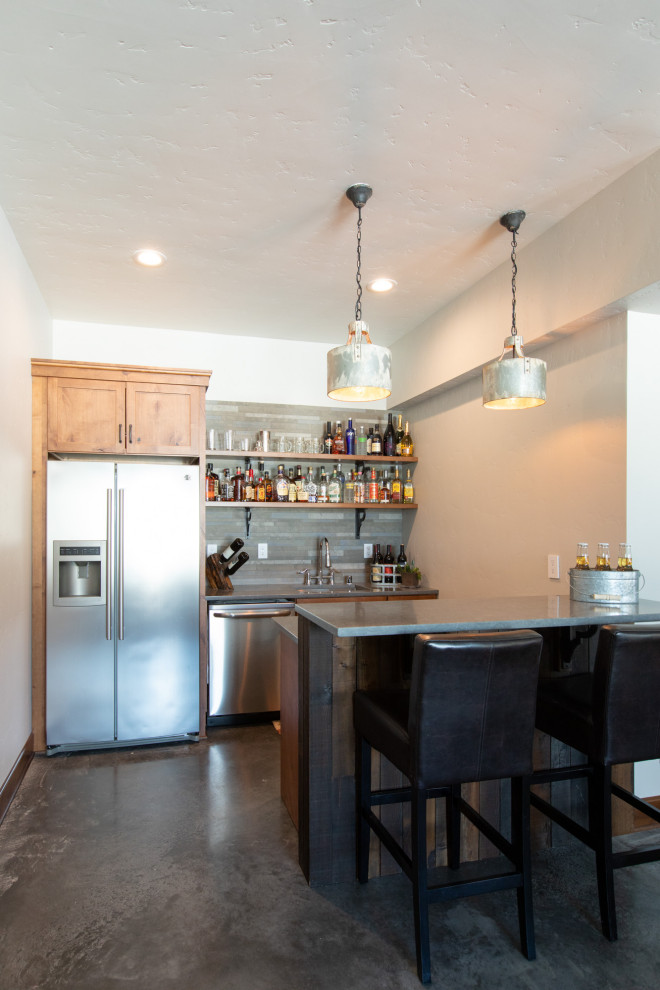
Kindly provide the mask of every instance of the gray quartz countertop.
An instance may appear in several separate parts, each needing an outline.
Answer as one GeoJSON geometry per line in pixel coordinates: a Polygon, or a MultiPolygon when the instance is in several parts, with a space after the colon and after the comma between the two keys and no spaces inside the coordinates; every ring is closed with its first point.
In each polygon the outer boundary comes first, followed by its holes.
{"type": "Polygon", "coordinates": [[[242,602],[275,601],[279,599],[310,599],[329,596],[334,597],[369,597],[377,601],[385,595],[395,595],[403,599],[408,597],[429,594],[437,596],[438,590],[422,586],[415,588],[402,588],[392,585],[385,586],[381,589],[375,589],[367,585],[356,584],[352,589],[343,583],[332,586],[322,585],[303,586],[299,584],[272,583],[237,586],[231,592],[206,595],[206,600],[211,604],[229,601],[242,602]]]}
{"type": "Polygon", "coordinates": [[[640,600],[638,604],[596,605],[571,600],[568,596],[513,596],[494,598],[442,599],[404,602],[326,603],[304,603],[296,605],[296,613],[336,636],[341,637],[471,631],[501,630],[577,626],[636,621],[660,621],[660,601],[640,600]]]}

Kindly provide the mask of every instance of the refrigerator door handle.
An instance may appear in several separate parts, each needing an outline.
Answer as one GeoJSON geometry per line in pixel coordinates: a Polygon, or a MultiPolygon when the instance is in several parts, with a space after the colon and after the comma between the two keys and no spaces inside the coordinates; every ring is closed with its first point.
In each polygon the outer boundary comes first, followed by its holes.
{"type": "Polygon", "coordinates": [[[106,640],[112,640],[112,607],[111,602],[112,596],[111,592],[113,547],[112,532],[113,490],[107,488],[106,527],[106,539],[107,543],[105,583],[106,585],[106,640]]]}
{"type": "Polygon", "coordinates": [[[117,566],[118,570],[117,583],[117,609],[118,631],[118,640],[124,640],[124,489],[118,489],[118,509],[117,566]]]}

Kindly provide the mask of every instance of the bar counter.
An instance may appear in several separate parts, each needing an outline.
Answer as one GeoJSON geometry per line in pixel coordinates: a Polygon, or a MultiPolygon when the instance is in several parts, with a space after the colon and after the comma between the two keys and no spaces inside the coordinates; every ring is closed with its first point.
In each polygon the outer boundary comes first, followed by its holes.
{"type": "MultiPolygon", "coordinates": [[[[412,638],[419,633],[494,631],[531,628],[544,635],[543,673],[572,673],[588,667],[598,626],[609,623],[660,621],[660,601],[640,600],[637,604],[595,605],[573,601],[567,596],[520,596],[492,598],[437,599],[430,601],[297,604],[298,619],[299,863],[311,886],[355,879],[354,807],[354,736],[352,722],[352,697],[355,689],[405,683],[409,668],[412,638]]],[[[490,800],[496,814],[499,810],[499,795],[489,783],[481,786],[483,811],[490,800]]],[[[390,785],[392,769],[382,768],[381,787],[390,785]]],[[[387,862],[374,863],[373,873],[392,872],[387,862]]],[[[442,854],[442,836],[438,836],[437,854],[442,854]]]]}

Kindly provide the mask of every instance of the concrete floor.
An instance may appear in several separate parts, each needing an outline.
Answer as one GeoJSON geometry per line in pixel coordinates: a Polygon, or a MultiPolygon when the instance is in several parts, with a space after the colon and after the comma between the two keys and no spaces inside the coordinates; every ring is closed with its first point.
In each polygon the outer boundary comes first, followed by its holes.
{"type": "MultiPolygon", "coordinates": [[[[314,890],[308,888],[297,866],[297,835],[279,798],[279,735],[269,726],[212,730],[208,743],[35,758],[0,831],[0,990],[262,990],[417,990],[410,887],[401,876],[314,890]]],[[[456,988],[571,990],[656,990],[660,984],[660,863],[630,868],[616,873],[620,939],[611,945],[599,933],[592,855],[571,841],[568,846],[535,855],[536,962],[527,962],[519,952],[514,892],[505,892],[431,907],[432,962],[435,985],[456,988]]]]}

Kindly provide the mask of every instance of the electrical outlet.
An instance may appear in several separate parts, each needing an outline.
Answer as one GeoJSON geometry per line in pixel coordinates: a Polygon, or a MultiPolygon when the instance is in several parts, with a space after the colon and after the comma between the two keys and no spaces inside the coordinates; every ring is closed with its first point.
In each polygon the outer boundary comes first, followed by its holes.
{"type": "Polygon", "coordinates": [[[258,559],[268,559],[268,543],[258,543],[258,559]]]}
{"type": "Polygon", "coordinates": [[[370,559],[373,555],[373,545],[365,543],[363,553],[364,559],[370,559]]]}
{"type": "Polygon", "coordinates": [[[547,559],[548,561],[548,578],[557,580],[560,578],[559,561],[559,555],[553,554],[549,554],[547,559]]]}
{"type": "Polygon", "coordinates": [[[217,553],[218,549],[218,545],[216,544],[208,544],[207,547],[207,556],[217,553]]]}

